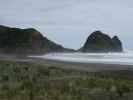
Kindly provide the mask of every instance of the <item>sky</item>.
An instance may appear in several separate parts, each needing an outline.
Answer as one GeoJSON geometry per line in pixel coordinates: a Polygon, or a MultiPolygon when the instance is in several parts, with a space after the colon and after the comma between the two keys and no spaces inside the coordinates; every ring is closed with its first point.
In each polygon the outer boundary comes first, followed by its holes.
{"type": "Polygon", "coordinates": [[[93,31],[100,30],[105,33],[111,36],[118,35],[119,37],[122,41],[125,49],[133,49],[133,44],[132,46],[133,40],[133,1],[131,0],[77,0],[0,0],[0,23],[1,25],[5,25],[13,27],[24,28],[35,28],[39,31],[45,36],[54,41],[57,43],[69,48],[79,49],[85,43],[86,39],[93,31]]]}

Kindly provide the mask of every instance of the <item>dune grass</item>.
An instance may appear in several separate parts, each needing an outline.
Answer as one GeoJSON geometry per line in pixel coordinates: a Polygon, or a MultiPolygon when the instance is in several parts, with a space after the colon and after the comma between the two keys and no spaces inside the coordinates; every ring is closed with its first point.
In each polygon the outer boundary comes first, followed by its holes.
{"type": "Polygon", "coordinates": [[[126,79],[124,78],[106,76],[105,74],[104,76],[98,73],[93,73],[76,71],[63,69],[59,68],[57,68],[56,64],[55,66],[47,65],[43,64],[43,65],[32,63],[21,62],[9,61],[0,61],[0,100],[126,100],[126,98],[130,98],[127,100],[132,100],[133,94],[132,96],[133,90],[133,80],[126,79]]]}

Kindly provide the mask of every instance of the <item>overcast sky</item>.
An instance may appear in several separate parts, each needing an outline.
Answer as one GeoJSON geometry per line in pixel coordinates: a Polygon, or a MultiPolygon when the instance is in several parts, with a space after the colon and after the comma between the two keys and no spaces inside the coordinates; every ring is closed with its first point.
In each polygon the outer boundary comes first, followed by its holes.
{"type": "Polygon", "coordinates": [[[133,47],[132,42],[133,44],[133,1],[131,0],[79,0],[0,0],[0,24],[2,25],[6,25],[15,27],[24,28],[33,27],[37,29],[46,36],[50,39],[66,47],[72,48],[76,48],[76,49],[81,47],[90,33],[96,30],[100,30],[110,35],[111,36],[117,35],[119,36],[123,43],[125,48],[132,49],[133,47]]]}

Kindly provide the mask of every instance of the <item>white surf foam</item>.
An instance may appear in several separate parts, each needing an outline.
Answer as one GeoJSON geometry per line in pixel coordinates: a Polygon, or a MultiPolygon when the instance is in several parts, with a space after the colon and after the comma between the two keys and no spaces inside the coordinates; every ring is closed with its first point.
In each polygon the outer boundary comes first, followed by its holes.
{"type": "Polygon", "coordinates": [[[73,62],[88,63],[97,63],[112,64],[116,64],[129,65],[133,65],[133,52],[116,53],[82,53],[78,52],[76,53],[52,53],[40,56],[33,56],[35,57],[47,59],[60,61],[73,62]]]}

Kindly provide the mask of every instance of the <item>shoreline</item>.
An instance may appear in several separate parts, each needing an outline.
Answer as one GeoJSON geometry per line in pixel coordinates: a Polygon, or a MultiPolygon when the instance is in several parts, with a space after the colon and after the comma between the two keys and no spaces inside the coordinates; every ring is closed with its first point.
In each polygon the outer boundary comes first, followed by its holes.
{"type": "MultiPolygon", "coordinates": [[[[30,62],[34,63],[47,64],[55,65],[59,65],[59,67],[68,68],[78,70],[76,69],[84,70],[93,71],[97,71],[112,70],[133,70],[133,65],[119,64],[112,64],[96,63],[90,63],[74,62],[63,61],[55,60],[41,58],[29,57],[15,57],[13,58],[8,58],[8,60],[12,60],[20,62],[27,62],[31,63],[30,62]]],[[[1,60],[1,56],[0,58],[1,60]]]]}
{"type": "Polygon", "coordinates": [[[10,60],[12,61],[28,63],[34,63],[47,65],[48,64],[52,66],[55,65],[58,67],[65,69],[79,70],[82,71],[94,72],[105,71],[122,71],[126,70],[133,71],[133,65],[127,65],[123,64],[125,65],[119,64],[112,64],[96,63],[89,63],[75,62],[61,61],[57,60],[53,60],[41,58],[30,57],[26,57],[10,56],[0,56],[0,60],[7,61],[5,60],[10,61],[10,60]]]}

